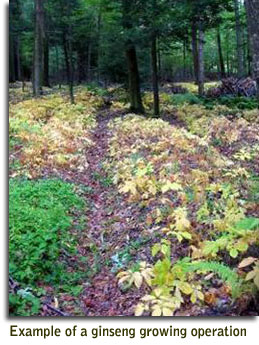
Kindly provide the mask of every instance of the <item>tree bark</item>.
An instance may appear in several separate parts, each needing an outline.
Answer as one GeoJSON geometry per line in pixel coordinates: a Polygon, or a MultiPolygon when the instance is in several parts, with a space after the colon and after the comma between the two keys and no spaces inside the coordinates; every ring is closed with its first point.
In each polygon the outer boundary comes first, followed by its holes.
{"type": "Polygon", "coordinates": [[[42,84],[43,78],[42,74],[43,70],[43,34],[44,30],[43,25],[43,18],[44,14],[43,7],[43,1],[41,0],[34,0],[35,8],[35,26],[34,49],[34,62],[33,85],[33,90],[34,96],[38,97],[41,93],[42,89],[42,84]]]}
{"type": "Polygon", "coordinates": [[[222,50],[221,37],[220,32],[220,28],[218,28],[217,33],[217,40],[218,50],[219,60],[220,72],[221,78],[225,78],[226,76],[225,66],[223,54],[222,50]]]}
{"type": "Polygon", "coordinates": [[[129,94],[130,102],[130,110],[135,113],[143,113],[144,111],[141,98],[140,89],[140,84],[138,68],[137,58],[135,46],[129,42],[127,44],[126,50],[126,54],[128,69],[129,94]]]}
{"type": "Polygon", "coordinates": [[[43,81],[43,85],[47,87],[50,87],[49,78],[49,44],[48,39],[45,35],[44,42],[44,66],[43,81]]]}
{"type": "MultiPolygon", "coordinates": [[[[92,51],[92,47],[91,40],[90,40],[88,45],[87,58],[87,81],[90,82],[92,77],[91,74],[91,65],[92,51]]],[[[98,77],[99,76],[99,72],[98,71],[98,77]]],[[[98,78],[99,81],[99,77],[98,78]]],[[[99,70],[99,67],[98,68],[99,70]]]]}
{"type": "Polygon", "coordinates": [[[259,27],[258,23],[259,13],[259,1],[257,0],[245,0],[245,5],[246,7],[249,36],[251,41],[251,45],[252,65],[252,74],[254,79],[255,79],[257,86],[257,96],[259,101],[259,27]]]}
{"type": "Polygon", "coordinates": [[[242,28],[240,20],[240,7],[239,0],[234,0],[235,17],[236,27],[236,35],[237,55],[237,69],[238,77],[243,77],[244,75],[243,47],[242,32],[242,28]]]}
{"type": "Polygon", "coordinates": [[[160,110],[159,107],[159,82],[158,73],[157,42],[157,35],[156,22],[155,22],[157,14],[157,0],[152,0],[152,7],[153,15],[152,22],[151,43],[151,55],[152,75],[153,92],[154,110],[154,115],[155,117],[159,117],[160,110]]]}
{"type": "Polygon", "coordinates": [[[15,37],[14,44],[14,58],[15,76],[15,80],[21,81],[21,74],[22,76],[21,69],[20,51],[20,40],[19,35],[16,35],[15,37]]]}
{"type": "Polygon", "coordinates": [[[65,32],[63,35],[63,44],[65,61],[67,78],[67,83],[68,81],[70,100],[71,104],[74,104],[75,102],[74,98],[73,85],[73,67],[72,48],[72,44],[70,35],[67,39],[67,36],[65,32]]]}
{"type": "MultiPolygon", "coordinates": [[[[130,105],[130,111],[137,113],[144,113],[144,109],[142,103],[140,89],[140,80],[138,66],[136,50],[135,46],[131,39],[127,38],[125,44],[125,48],[128,70],[128,81],[130,105]]],[[[123,0],[123,26],[126,31],[132,29],[132,20],[131,16],[132,8],[132,0],[123,0]]]]}
{"type": "Polygon", "coordinates": [[[15,74],[14,57],[14,49],[13,36],[10,32],[9,37],[9,82],[14,82],[15,80],[15,74]]]}
{"type": "Polygon", "coordinates": [[[198,91],[200,96],[202,96],[204,93],[204,42],[205,44],[204,37],[204,33],[203,28],[201,22],[199,25],[199,31],[198,50],[198,91]]]}
{"type": "Polygon", "coordinates": [[[157,57],[157,41],[155,33],[153,33],[151,41],[151,52],[152,72],[152,77],[153,89],[154,109],[154,115],[155,117],[159,117],[160,110],[159,107],[159,91],[158,76],[157,57]]]}
{"type": "Polygon", "coordinates": [[[101,78],[101,33],[102,15],[101,8],[100,6],[97,21],[97,74],[98,82],[100,82],[101,78]]]}
{"type": "Polygon", "coordinates": [[[192,24],[192,51],[193,61],[194,73],[195,81],[198,85],[198,49],[197,32],[197,25],[195,21],[193,21],[192,24]]]}
{"type": "Polygon", "coordinates": [[[184,39],[183,44],[183,77],[185,81],[187,78],[186,63],[186,51],[187,53],[186,44],[186,39],[184,39]]]}

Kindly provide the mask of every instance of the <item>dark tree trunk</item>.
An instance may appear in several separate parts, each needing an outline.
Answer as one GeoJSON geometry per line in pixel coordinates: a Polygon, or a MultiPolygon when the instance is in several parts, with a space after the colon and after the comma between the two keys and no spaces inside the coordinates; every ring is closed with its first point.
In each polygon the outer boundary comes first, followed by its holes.
{"type": "Polygon", "coordinates": [[[221,37],[220,33],[220,29],[218,27],[217,34],[217,40],[218,50],[219,60],[220,72],[221,78],[225,78],[226,76],[225,66],[223,54],[222,50],[221,37]]]}
{"type": "MultiPolygon", "coordinates": [[[[91,75],[91,66],[92,50],[92,46],[91,41],[89,41],[87,53],[87,81],[91,81],[92,76],[91,75]]],[[[99,67],[98,68],[99,70],[99,67]]],[[[99,73],[98,74],[99,76],[99,73]]]]}
{"type": "Polygon", "coordinates": [[[43,31],[44,33],[43,22],[44,15],[43,6],[43,1],[41,0],[34,0],[35,8],[35,26],[34,49],[34,62],[33,85],[33,92],[36,97],[37,97],[41,94],[43,77],[42,73],[43,71],[43,31]]]}
{"type": "Polygon", "coordinates": [[[159,117],[160,110],[159,107],[159,84],[158,71],[157,50],[157,34],[155,24],[155,22],[157,14],[157,0],[152,0],[152,6],[153,14],[152,23],[151,44],[151,55],[152,75],[153,92],[154,110],[154,115],[155,117],[159,117]]]}
{"type": "Polygon", "coordinates": [[[183,77],[185,81],[187,76],[186,65],[186,41],[184,38],[183,45],[183,77]]]}
{"type": "Polygon", "coordinates": [[[20,39],[18,35],[16,35],[14,42],[14,58],[15,76],[15,80],[21,81],[21,68],[20,51],[20,39]]]}
{"type": "MultiPolygon", "coordinates": [[[[144,113],[144,109],[142,103],[140,89],[140,82],[138,66],[136,50],[135,46],[131,39],[126,39],[125,45],[125,49],[128,69],[128,83],[129,91],[130,107],[131,111],[137,113],[144,113]]],[[[132,29],[132,14],[131,16],[132,8],[132,0],[123,0],[123,26],[126,31],[132,29]]]]}
{"type": "Polygon", "coordinates": [[[249,32],[247,32],[247,61],[248,71],[248,75],[250,76],[252,75],[251,66],[252,59],[251,54],[251,48],[249,32]]]}
{"type": "Polygon", "coordinates": [[[15,80],[15,72],[14,55],[14,44],[13,35],[11,34],[9,34],[9,82],[14,82],[15,80]]]}
{"type": "Polygon", "coordinates": [[[87,80],[86,65],[86,59],[85,52],[80,46],[80,48],[77,53],[77,58],[78,76],[78,82],[81,83],[87,80]]]}
{"type": "Polygon", "coordinates": [[[71,104],[73,104],[75,103],[74,99],[73,84],[74,84],[73,79],[73,65],[72,50],[72,46],[71,37],[67,37],[66,33],[64,33],[63,38],[63,44],[65,61],[67,78],[67,83],[68,81],[70,100],[71,104]]]}
{"type": "Polygon", "coordinates": [[[56,78],[58,79],[56,79],[59,85],[59,88],[61,88],[61,79],[59,75],[60,71],[59,53],[58,48],[59,47],[55,46],[56,63],[56,78]]]}
{"type": "Polygon", "coordinates": [[[97,76],[99,83],[101,79],[101,31],[102,17],[101,8],[100,6],[97,21],[97,76]]]}
{"type": "Polygon", "coordinates": [[[259,13],[259,1],[257,0],[246,0],[245,2],[247,14],[249,36],[251,41],[251,45],[252,67],[252,74],[254,79],[255,79],[257,86],[257,96],[259,100],[259,27],[258,23],[259,13]]]}
{"type": "Polygon", "coordinates": [[[157,42],[158,46],[158,72],[160,79],[161,77],[162,64],[161,57],[161,51],[159,41],[157,42]]]}
{"type": "Polygon", "coordinates": [[[153,92],[154,106],[154,115],[155,117],[159,117],[160,110],[159,107],[159,91],[158,76],[157,57],[157,42],[156,35],[154,34],[152,35],[151,44],[151,53],[152,73],[153,92]]]}
{"type": "Polygon", "coordinates": [[[196,83],[198,84],[198,49],[197,32],[197,25],[195,21],[193,21],[192,24],[192,53],[193,59],[194,75],[196,83]]]}
{"type": "Polygon", "coordinates": [[[234,0],[235,15],[236,27],[236,35],[237,55],[237,70],[239,78],[244,76],[244,70],[243,53],[243,49],[242,32],[242,28],[240,20],[240,7],[239,0],[234,0]]]}
{"type": "Polygon", "coordinates": [[[44,39],[44,68],[43,81],[43,85],[47,87],[51,86],[50,85],[49,80],[49,44],[48,39],[46,36],[44,39]]]}
{"type": "Polygon", "coordinates": [[[140,89],[140,84],[138,68],[137,58],[135,46],[129,42],[128,41],[126,48],[126,54],[128,69],[129,87],[130,109],[131,111],[137,113],[143,113],[144,111],[141,98],[140,89]]]}
{"type": "Polygon", "coordinates": [[[205,44],[204,37],[204,33],[203,28],[201,22],[199,25],[199,31],[198,50],[198,88],[199,94],[201,97],[204,93],[204,42],[205,44]]]}

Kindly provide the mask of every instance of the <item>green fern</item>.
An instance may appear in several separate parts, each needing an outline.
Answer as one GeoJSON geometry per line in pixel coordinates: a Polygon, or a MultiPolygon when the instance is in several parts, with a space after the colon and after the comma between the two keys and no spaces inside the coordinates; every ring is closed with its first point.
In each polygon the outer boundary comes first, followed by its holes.
{"type": "Polygon", "coordinates": [[[195,262],[182,262],[181,265],[182,269],[186,272],[194,272],[199,271],[212,272],[216,273],[219,277],[231,287],[232,291],[232,295],[235,299],[236,298],[241,295],[242,289],[242,281],[237,274],[237,273],[227,266],[221,263],[213,261],[199,261],[195,262]]]}

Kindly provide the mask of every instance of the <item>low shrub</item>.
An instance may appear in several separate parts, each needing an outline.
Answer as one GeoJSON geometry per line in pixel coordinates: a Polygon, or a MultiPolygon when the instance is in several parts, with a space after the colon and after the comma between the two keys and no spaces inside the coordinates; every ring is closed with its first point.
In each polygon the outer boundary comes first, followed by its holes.
{"type": "Polygon", "coordinates": [[[30,284],[33,286],[36,282],[43,281],[51,281],[59,278],[58,275],[62,270],[62,264],[58,262],[61,252],[64,250],[71,253],[75,250],[75,244],[72,240],[69,232],[72,222],[72,211],[81,209],[85,206],[83,200],[75,194],[73,185],[57,180],[42,180],[34,181],[15,179],[10,179],[10,194],[9,203],[10,209],[9,220],[10,228],[9,239],[10,273],[19,283],[30,284]]]}

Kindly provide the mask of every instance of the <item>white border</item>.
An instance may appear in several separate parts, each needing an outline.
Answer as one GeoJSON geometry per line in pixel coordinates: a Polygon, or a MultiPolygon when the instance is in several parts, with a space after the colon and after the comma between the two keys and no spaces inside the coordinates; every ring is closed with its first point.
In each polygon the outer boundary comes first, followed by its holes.
{"type": "Polygon", "coordinates": [[[8,319],[6,315],[7,301],[7,237],[7,181],[6,177],[7,167],[7,148],[6,144],[7,134],[7,128],[6,124],[7,118],[7,97],[8,55],[7,12],[8,0],[3,0],[0,2],[1,44],[0,64],[1,66],[1,88],[0,92],[1,102],[1,112],[0,116],[1,122],[1,143],[0,147],[1,151],[1,208],[1,264],[2,268],[1,281],[1,320],[0,325],[1,329],[0,338],[2,344],[17,344],[21,345],[40,344],[106,344],[111,345],[122,344],[157,344],[158,340],[166,344],[188,344],[192,345],[197,344],[226,345],[253,344],[257,343],[258,331],[258,317],[254,318],[195,318],[183,319],[179,318],[163,319],[120,319],[116,318],[110,319],[64,319],[60,320],[54,319],[8,319]],[[135,339],[121,338],[107,338],[91,339],[91,337],[83,338],[77,337],[73,338],[63,336],[59,338],[53,338],[43,339],[39,338],[9,337],[10,324],[15,324],[21,327],[49,327],[53,325],[64,331],[66,327],[72,327],[77,324],[79,328],[84,327],[89,329],[101,325],[104,327],[135,327],[137,331],[141,328],[160,327],[167,327],[171,325],[174,327],[187,328],[190,334],[190,329],[195,327],[212,328],[230,326],[241,328],[243,327],[247,328],[247,338],[232,338],[228,337],[222,338],[212,337],[204,338],[199,340],[194,338],[189,337],[185,339],[173,338],[152,338],[140,339],[136,337],[135,339]]]}

